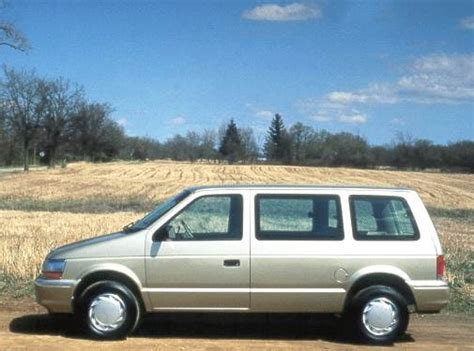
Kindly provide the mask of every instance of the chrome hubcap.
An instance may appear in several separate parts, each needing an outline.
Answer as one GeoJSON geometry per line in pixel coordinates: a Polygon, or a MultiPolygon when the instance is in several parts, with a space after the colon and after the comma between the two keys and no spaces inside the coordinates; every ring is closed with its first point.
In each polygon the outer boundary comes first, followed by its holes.
{"type": "Polygon", "coordinates": [[[379,297],[368,302],[364,307],[362,314],[362,322],[367,331],[376,336],[384,336],[392,332],[397,328],[399,321],[399,311],[396,305],[390,300],[384,297],[379,297]]]}
{"type": "Polygon", "coordinates": [[[105,293],[97,296],[90,302],[88,313],[89,320],[92,326],[97,330],[103,332],[109,332],[117,329],[125,322],[126,316],[126,312],[125,303],[119,295],[111,293],[105,293]]]}

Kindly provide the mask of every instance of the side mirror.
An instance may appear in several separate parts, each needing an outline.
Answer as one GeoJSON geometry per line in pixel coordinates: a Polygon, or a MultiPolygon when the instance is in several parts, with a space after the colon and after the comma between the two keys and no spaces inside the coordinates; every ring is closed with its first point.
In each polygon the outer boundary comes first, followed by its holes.
{"type": "Polygon", "coordinates": [[[161,241],[165,241],[168,237],[168,226],[166,226],[159,228],[153,235],[152,240],[155,242],[161,241]]]}
{"type": "Polygon", "coordinates": [[[159,241],[165,241],[168,239],[175,239],[175,235],[176,236],[174,227],[171,225],[165,225],[157,230],[154,234],[152,238],[152,240],[156,242],[159,241]]]}

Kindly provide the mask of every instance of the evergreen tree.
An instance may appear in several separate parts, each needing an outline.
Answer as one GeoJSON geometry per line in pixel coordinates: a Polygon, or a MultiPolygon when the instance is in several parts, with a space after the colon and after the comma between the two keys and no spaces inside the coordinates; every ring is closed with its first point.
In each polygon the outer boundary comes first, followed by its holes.
{"type": "Polygon", "coordinates": [[[268,160],[272,161],[276,161],[284,163],[291,163],[291,140],[285,127],[282,117],[277,113],[272,120],[269,128],[264,146],[264,151],[266,156],[268,160]]]}
{"type": "Polygon", "coordinates": [[[233,119],[231,119],[226,129],[223,137],[220,144],[219,151],[223,158],[228,160],[229,163],[233,163],[242,158],[243,153],[242,140],[238,129],[233,119]]]}

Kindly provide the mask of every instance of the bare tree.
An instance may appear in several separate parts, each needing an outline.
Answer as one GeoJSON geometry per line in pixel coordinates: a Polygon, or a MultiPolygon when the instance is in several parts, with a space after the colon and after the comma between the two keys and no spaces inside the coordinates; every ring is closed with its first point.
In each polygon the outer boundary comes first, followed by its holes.
{"type": "Polygon", "coordinates": [[[312,138],[314,134],[314,130],[309,126],[304,125],[300,122],[298,122],[291,126],[289,130],[291,141],[293,148],[293,159],[298,163],[304,162],[307,156],[307,150],[312,138]]]}
{"type": "Polygon", "coordinates": [[[19,150],[18,144],[14,134],[9,127],[7,122],[5,106],[2,104],[0,107],[0,159],[4,164],[8,166],[12,165],[15,161],[21,154],[21,150],[19,150]]]}
{"type": "Polygon", "coordinates": [[[41,80],[39,85],[42,102],[44,106],[41,124],[43,128],[49,167],[54,169],[57,159],[57,151],[60,146],[65,140],[65,132],[71,123],[73,118],[77,113],[84,98],[83,90],[77,86],[72,85],[70,82],[62,78],[51,81],[41,80]]]}
{"type": "Polygon", "coordinates": [[[259,153],[259,148],[252,128],[246,127],[248,128],[239,128],[239,133],[240,133],[243,151],[243,157],[244,161],[252,163],[256,161],[258,157],[259,153]]]}
{"type": "Polygon", "coordinates": [[[44,105],[41,100],[39,92],[39,80],[34,71],[17,71],[4,67],[4,80],[0,84],[0,101],[6,122],[10,130],[21,140],[23,147],[23,163],[25,172],[29,170],[29,151],[32,141],[36,135],[40,125],[41,116],[43,112],[44,105]]]}
{"type": "Polygon", "coordinates": [[[213,160],[217,159],[217,152],[215,148],[217,135],[215,131],[211,130],[205,130],[201,133],[200,152],[200,156],[198,157],[208,160],[213,160]]]}
{"type": "Polygon", "coordinates": [[[113,110],[110,105],[103,103],[82,103],[77,112],[72,119],[68,133],[69,134],[70,142],[73,146],[74,152],[78,155],[82,155],[83,160],[98,161],[104,161],[109,160],[119,154],[124,142],[124,131],[110,116],[113,110]]]}
{"type": "Polygon", "coordinates": [[[25,36],[12,24],[7,22],[0,22],[0,46],[5,46],[21,51],[25,51],[30,48],[27,40],[25,36]]]}
{"type": "MultiPolygon", "coordinates": [[[[27,51],[30,47],[28,41],[22,32],[12,23],[4,20],[0,20],[0,46],[4,46],[9,47],[13,49],[21,51],[27,51]]],[[[4,11],[8,4],[7,5],[6,1],[0,0],[0,10],[4,11]]]]}

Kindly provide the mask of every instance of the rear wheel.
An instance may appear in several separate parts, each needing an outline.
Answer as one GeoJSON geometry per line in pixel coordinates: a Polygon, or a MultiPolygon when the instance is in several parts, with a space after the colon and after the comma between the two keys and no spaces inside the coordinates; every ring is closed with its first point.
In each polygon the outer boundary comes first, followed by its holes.
{"type": "Polygon", "coordinates": [[[89,335],[94,338],[103,339],[119,339],[124,338],[132,332],[137,326],[140,319],[141,310],[140,305],[136,297],[128,287],[122,284],[112,281],[102,281],[94,284],[87,288],[82,295],[80,301],[80,305],[79,316],[89,335]]]}
{"type": "Polygon", "coordinates": [[[390,287],[380,285],[366,288],[357,293],[354,297],[350,312],[350,317],[352,328],[355,327],[358,335],[363,341],[375,344],[387,344],[392,343],[400,336],[404,334],[408,326],[409,316],[407,304],[403,296],[394,289],[390,287]]]}

